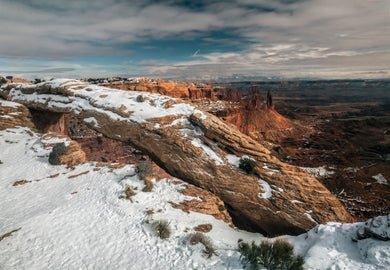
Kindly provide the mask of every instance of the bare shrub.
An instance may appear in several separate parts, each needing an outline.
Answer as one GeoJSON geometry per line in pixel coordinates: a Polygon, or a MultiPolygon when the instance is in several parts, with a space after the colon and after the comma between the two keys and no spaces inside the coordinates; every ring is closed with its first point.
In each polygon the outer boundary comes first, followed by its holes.
{"type": "Polygon", "coordinates": [[[121,199],[127,199],[131,201],[132,202],[133,202],[132,200],[132,196],[136,195],[136,193],[129,187],[127,187],[125,191],[125,195],[122,195],[118,197],[121,199]]]}
{"type": "Polygon", "coordinates": [[[190,234],[188,238],[188,242],[192,245],[197,245],[195,244],[202,243],[204,247],[204,248],[202,251],[202,252],[207,258],[211,258],[213,254],[214,255],[218,255],[215,248],[212,243],[210,239],[202,233],[198,232],[197,232],[190,234]]]}
{"type": "Polygon", "coordinates": [[[170,237],[171,231],[169,224],[166,220],[161,220],[156,222],[152,225],[154,226],[153,231],[154,235],[159,237],[162,239],[166,239],[170,237]]]}
{"type": "Polygon", "coordinates": [[[144,179],[149,176],[153,176],[154,175],[152,162],[150,161],[152,160],[148,159],[147,160],[137,163],[135,169],[136,174],[138,175],[140,179],[144,179]]]}
{"type": "Polygon", "coordinates": [[[154,186],[152,181],[144,179],[144,183],[145,185],[143,189],[141,190],[144,192],[151,192],[154,186]]]}

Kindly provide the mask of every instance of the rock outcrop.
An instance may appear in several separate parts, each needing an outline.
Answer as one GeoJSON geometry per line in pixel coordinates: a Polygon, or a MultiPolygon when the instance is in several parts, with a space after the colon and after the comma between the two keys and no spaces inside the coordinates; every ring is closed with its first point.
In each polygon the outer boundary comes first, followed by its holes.
{"type": "MultiPolygon", "coordinates": [[[[68,167],[72,167],[76,165],[86,163],[87,161],[86,156],[84,152],[76,141],[73,141],[68,137],[64,135],[55,133],[47,133],[42,136],[41,141],[44,147],[49,148],[54,147],[57,143],[58,140],[63,140],[66,145],[66,150],[64,153],[57,156],[58,160],[58,165],[67,165],[68,167]]],[[[50,162],[50,157],[49,160],[50,162]]]]}
{"type": "Polygon", "coordinates": [[[29,110],[24,106],[14,103],[10,102],[0,99],[0,131],[9,128],[13,128],[17,126],[29,127],[34,130],[35,126],[32,120],[32,116],[29,110]]]}
{"type": "Polygon", "coordinates": [[[205,190],[189,184],[184,184],[184,189],[181,189],[180,192],[187,196],[194,197],[194,199],[188,200],[183,201],[178,204],[170,202],[173,207],[180,209],[184,211],[192,211],[201,213],[211,215],[217,219],[223,220],[227,223],[232,223],[232,220],[223,202],[217,197],[211,193],[205,190]]]}
{"type": "Polygon", "coordinates": [[[73,80],[56,80],[32,86],[22,84],[3,87],[0,94],[9,100],[21,103],[33,109],[47,111],[72,114],[92,128],[108,137],[130,144],[147,154],[160,166],[170,174],[209,191],[221,198],[236,219],[256,230],[270,235],[285,234],[299,234],[313,227],[318,223],[325,223],[331,221],[349,222],[353,220],[339,201],[319,182],[298,168],[283,163],[271,156],[269,151],[257,142],[241,133],[230,125],[213,116],[179,100],[160,95],[144,93],[144,102],[137,102],[138,92],[113,90],[73,80]],[[239,169],[237,165],[239,157],[246,155],[256,160],[255,175],[248,175],[239,169]]]}
{"type": "Polygon", "coordinates": [[[359,240],[373,237],[379,239],[383,241],[389,241],[390,239],[390,214],[386,215],[388,216],[379,216],[368,220],[358,229],[357,234],[357,239],[359,240]]]}

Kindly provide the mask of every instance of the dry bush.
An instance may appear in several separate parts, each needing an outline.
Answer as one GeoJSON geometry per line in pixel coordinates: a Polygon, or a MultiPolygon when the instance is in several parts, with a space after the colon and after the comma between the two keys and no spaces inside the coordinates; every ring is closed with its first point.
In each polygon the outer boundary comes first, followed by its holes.
{"type": "Polygon", "coordinates": [[[143,189],[141,190],[144,192],[151,192],[154,186],[152,181],[150,180],[148,180],[144,179],[144,183],[145,185],[143,189]]]}
{"type": "Polygon", "coordinates": [[[154,226],[153,231],[154,235],[159,237],[162,239],[166,239],[170,237],[171,231],[169,224],[166,220],[161,220],[156,222],[152,225],[154,226]]]}
{"type": "Polygon", "coordinates": [[[202,233],[198,232],[197,232],[190,234],[188,238],[188,242],[192,245],[197,245],[195,244],[202,243],[204,247],[204,248],[202,251],[202,252],[207,258],[211,258],[213,254],[214,255],[218,255],[215,248],[212,243],[210,239],[202,233]]]}
{"type": "Polygon", "coordinates": [[[153,176],[154,175],[152,162],[150,161],[152,160],[148,159],[147,160],[137,163],[135,168],[135,172],[138,176],[140,179],[144,179],[149,176],[153,176]]]}

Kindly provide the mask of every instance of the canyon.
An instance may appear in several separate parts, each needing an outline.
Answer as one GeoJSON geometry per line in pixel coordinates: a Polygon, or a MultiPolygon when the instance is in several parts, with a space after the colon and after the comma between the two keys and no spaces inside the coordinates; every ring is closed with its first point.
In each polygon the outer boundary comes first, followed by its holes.
{"type": "Polygon", "coordinates": [[[305,168],[310,173],[325,185],[345,206],[355,219],[362,220],[390,212],[390,188],[386,182],[378,182],[377,178],[390,179],[390,166],[389,162],[390,150],[390,96],[387,91],[390,86],[389,80],[377,81],[373,80],[285,81],[240,82],[212,84],[208,83],[189,83],[144,79],[101,83],[105,86],[130,90],[139,89],[146,92],[161,93],[178,98],[184,98],[196,106],[219,117],[264,146],[275,156],[287,163],[305,168]],[[191,95],[195,87],[199,88],[196,95],[191,95]]]}
{"type": "Polygon", "coordinates": [[[115,140],[124,142],[148,155],[161,167],[173,176],[205,189],[218,196],[224,202],[233,218],[240,217],[241,222],[255,230],[271,235],[286,233],[297,234],[305,231],[320,223],[331,221],[341,221],[346,222],[354,220],[338,200],[318,181],[297,167],[281,162],[271,154],[268,143],[261,144],[239,132],[231,125],[210,114],[177,99],[147,93],[143,94],[143,102],[137,102],[138,92],[115,90],[87,84],[83,82],[71,80],[55,80],[37,85],[11,84],[2,88],[1,95],[7,99],[21,103],[35,110],[60,114],[71,114],[89,127],[115,140]],[[255,175],[248,175],[239,169],[236,162],[244,154],[256,160],[255,175]]]}

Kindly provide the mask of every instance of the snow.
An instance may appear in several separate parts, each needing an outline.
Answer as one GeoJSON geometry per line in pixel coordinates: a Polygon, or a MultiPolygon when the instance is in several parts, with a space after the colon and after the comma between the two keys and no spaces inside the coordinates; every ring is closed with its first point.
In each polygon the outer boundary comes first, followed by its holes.
{"type": "MultiPolygon", "coordinates": [[[[97,120],[93,117],[89,117],[89,118],[82,119],[85,121],[83,122],[89,123],[93,125],[98,128],[100,127],[98,124],[97,120]]],[[[119,136],[118,134],[117,136],[119,136]]]]}
{"type": "Polygon", "coordinates": [[[268,165],[269,164],[264,163],[264,164],[263,168],[267,170],[266,171],[269,175],[273,176],[272,175],[276,173],[280,173],[280,171],[273,169],[269,168],[268,165]]]}
{"type": "Polygon", "coordinates": [[[270,186],[265,180],[261,179],[259,179],[259,183],[262,188],[265,191],[263,192],[258,194],[259,197],[266,199],[268,199],[272,197],[272,193],[273,189],[270,186]]]}
{"type": "Polygon", "coordinates": [[[21,106],[21,105],[17,103],[4,100],[0,99],[0,105],[4,107],[8,107],[17,108],[20,106],[21,106]]]}
{"type": "MultiPolygon", "coordinates": [[[[141,191],[144,184],[136,176],[132,164],[119,169],[112,169],[106,166],[97,171],[96,163],[88,163],[69,168],[64,165],[54,167],[47,162],[51,147],[44,148],[44,144],[52,145],[66,139],[53,137],[53,133],[45,136],[35,133],[28,128],[20,127],[0,131],[0,236],[19,228],[16,232],[0,241],[0,269],[12,270],[17,269],[243,269],[237,249],[237,240],[241,238],[246,242],[254,241],[258,242],[264,239],[260,234],[250,233],[232,228],[227,224],[209,215],[192,212],[187,213],[172,207],[168,201],[177,202],[193,199],[178,192],[182,187],[167,179],[155,181],[152,192],[146,193],[141,191]],[[196,225],[211,223],[214,229],[206,235],[213,241],[219,255],[209,259],[203,258],[200,246],[191,246],[185,241],[196,225]],[[169,221],[172,231],[171,237],[165,241],[153,236],[151,222],[161,219],[169,221]],[[125,199],[119,199],[127,187],[136,188],[132,203],[125,199]],[[22,180],[32,181],[23,185],[13,186],[15,182],[22,180]],[[153,216],[147,215],[146,210],[154,210],[153,216]],[[84,172],[89,172],[74,178],[68,178],[84,172]]],[[[390,241],[382,241],[372,238],[352,241],[364,223],[345,224],[329,223],[325,225],[319,225],[308,232],[298,236],[280,236],[289,240],[294,246],[296,252],[305,258],[305,269],[353,269],[360,270],[389,269],[390,261],[390,241]]],[[[271,186],[265,181],[259,178],[259,183],[264,191],[258,195],[267,199],[272,196],[272,191],[277,192],[275,186],[271,186]]],[[[226,160],[237,166],[240,158],[234,155],[228,155],[226,160]]],[[[49,104],[60,106],[63,96],[55,100],[47,99],[49,104]]],[[[78,85],[78,83],[63,80],[70,85],[78,85]]],[[[80,100],[74,97],[75,108],[80,100]]],[[[53,85],[61,83],[52,80],[53,85]]],[[[305,215],[311,217],[309,210],[305,215]]],[[[11,106],[19,107],[12,102],[11,106]]],[[[212,159],[214,151],[209,155],[212,159]]],[[[291,203],[299,203],[295,199],[291,203]]]]}
{"type": "Polygon", "coordinates": [[[203,149],[203,152],[207,154],[209,157],[215,161],[216,165],[220,165],[224,164],[223,160],[208,146],[203,143],[199,138],[193,138],[195,139],[191,140],[192,145],[193,145],[196,147],[203,149]]]}
{"type": "Polygon", "coordinates": [[[40,142],[51,146],[59,143],[63,143],[66,145],[64,146],[69,146],[71,142],[69,141],[67,137],[62,137],[64,138],[57,137],[55,134],[49,133],[40,138],[40,142]]]}
{"type": "Polygon", "coordinates": [[[106,166],[94,172],[95,163],[76,166],[74,171],[63,166],[52,166],[47,162],[50,149],[45,149],[38,134],[29,135],[30,130],[26,128],[9,130],[0,131],[0,161],[0,181],[0,236],[21,227],[21,229],[0,242],[0,269],[182,269],[242,269],[238,253],[235,249],[239,238],[249,241],[260,238],[259,234],[236,231],[227,224],[208,215],[193,212],[187,213],[172,207],[168,201],[178,202],[192,198],[177,192],[182,187],[174,184],[173,180],[164,179],[154,183],[153,191],[149,193],[142,192],[143,183],[134,175],[134,167],[130,165],[112,171],[106,166]],[[220,255],[209,259],[203,258],[200,246],[191,246],[185,241],[195,225],[210,223],[214,229],[207,234],[212,240],[220,255]],[[151,226],[148,222],[162,219],[169,220],[173,235],[167,240],[160,240],[153,235],[151,226]],[[133,201],[118,198],[128,186],[137,188],[133,201]],[[14,182],[24,179],[32,182],[17,186],[11,186],[14,182]],[[90,172],[71,179],[69,177],[86,171],[90,172]],[[155,214],[148,216],[145,210],[154,210],[155,214]],[[4,142],[11,139],[15,142],[11,144],[4,142]],[[60,173],[56,178],[49,177],[60,173]],[[183,231],[189,227],[188,233],[183,231]]]}
{"type": "Polygon", "coordinates": [[[329,168],[325,166],[320,166],[322,167],[302,167],[300,168],[314,177],[326,177],[330,176],[334,174],[334,171],[330,170],[329,169],[329,168]]]}
{"type": "Polygon", "coordinates": [[[126,91],[102,87],[103,86],[90,85],[80,81],[67,79],[56,79],[45,83],[53,87],[68,87],[67,91],[73,92],[75,97],[67,97],[56,95],[32,94],[26,95],[22,95],[20,89],[25,85],[17,85],[10,92],[9,97],[13,99],[31,101],[48,101],[48,106],[55,107],[67,107],[71,106],[75,112],[80,112],[84,107],[99,112],[105,112],[114,120],[142,122],[147,122],[149,119],[171,115],[179,115],[188,116],[195,113],[200,113],[203,120],[206,117],[204,113],[188,103],[184,103],[176,99],[157,94],[147,93],[143,93],[144,98],[144,102],[137,102],[136,98],[140,93],[136,91],[126,91]],[[117,113],[108,112],[107,109],[115,111],[120,111],[120,110],[131,115],[126,118],[117,113]],[[76,94],[84,97],[86,98],[78,98],[76,94]],[[102,95],[108,95],[104,98],[101,98],[102,95]],[[172,102],[177,104],[168,105],[172,102]]]}
{"type": "Polygon", "coordinates": [[[290,200],[291,203],[304,203],[298,200],[290,200]]]}
{"type": "Polygon", "coordinates": [[[313,222],[317,224],[319,223],[313,219],[311,215],[312,211],[313,210],[308,210],[310,211],[306,211],[304,214],[313,222]]]}
{"type": "Polygon", "coordinates": [[[319,225],[307,233],[301,235],[296,237],[288,236],[284,236],[295,246],[295,251],[304,256],[306,269],[346,269],[362,270],[389,269],[390,261],[390,242],[377,240],[371,238],[355,242],[351,240],[356,237],[356,231],[363,223],[346,224],[334,223],[329,223],[325,225],[319,225]]]}
{"type": "Polygon", "coordinates": [[[231,154],[227,154],[226,157],[229,163],[237,167],[239,167],[239,164],[241,157],[239,157],[235,155],[231,154]]]}
{"type": "Polygon", "coordinates": [[[378,182],[376,183],[382,184],[386,184],[386,185],[388,184],[388,180],[380,173],[374,176],[371,177],[373,178],[378,182]]]}

